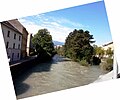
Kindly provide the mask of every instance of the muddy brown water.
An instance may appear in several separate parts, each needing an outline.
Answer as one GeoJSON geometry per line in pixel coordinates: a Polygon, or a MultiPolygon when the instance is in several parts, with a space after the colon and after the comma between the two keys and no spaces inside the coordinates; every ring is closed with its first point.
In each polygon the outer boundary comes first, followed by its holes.
{"type": "Polygon", "coordinates": [[[38,95],[53,92],[61,90],[66,89],[72,88],[89,84],[93,82],[98,79],[99,76],[105,74],[106,72],[102,70],[101,70],[99,66],[91,66],[89,67],[81,66],[79,63],[71,61],[70,59],[58,56],[59,55],[55,55],[53,58],[53,60],[48,62],[39,64],[30,69],[21,75],[16,79],[14,80],[14,84],[17,97],[18,98],[23,98],[38,95]]]}

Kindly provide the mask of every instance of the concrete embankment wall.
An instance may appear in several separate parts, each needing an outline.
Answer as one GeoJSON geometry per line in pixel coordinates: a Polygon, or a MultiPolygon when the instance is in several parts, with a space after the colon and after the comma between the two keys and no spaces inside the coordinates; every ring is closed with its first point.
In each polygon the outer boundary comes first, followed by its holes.
{"type": "Polygon", "coordinates": [[[26,72],[24,71],[38,64],[39,62],[37,58],[33,58],[33,59],[26,60],[22,62],[14,64],[10,66],[11,73],[13,78],[17,78],[16,77],[24,72],[26,72]]]}

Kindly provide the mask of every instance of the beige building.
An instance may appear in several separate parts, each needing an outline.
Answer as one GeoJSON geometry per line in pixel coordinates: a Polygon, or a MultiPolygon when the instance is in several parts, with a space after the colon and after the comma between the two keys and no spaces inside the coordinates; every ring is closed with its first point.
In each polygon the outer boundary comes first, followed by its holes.
{"type": "Polygon", "coordinates": [[[21,56],[21,51],[22,39],[22,35],[14,26],[9,23],[9,21],[3,21],[5,22],[1,22],[1,26],[4,39],[6,47],[8,58],[10,58],[10,61],[13,61],[20,60],[21,56]]]}
{"type": "Polygon", "coordinates": [[[113,43],[114,42],[110,42],[108,43],[107,43],[102,46],[104,50],[108,50],[106,49],[111,48],[111,50],[114,50],[113,43]]]}
{"type": "Polygon", "coordinates": [[[31,33],[28,34],[27,45],[27,56],[30,56],[30,53],[33,48],[32,43],[32,37],[33,37],[31,33]]]}
{"type": "MultiPolygon", "coordinates": [[[[110,48],[112,49],[110,50],[114,50],[113,42],[110,42],[105,44],[101,47],[105,50],[106,50],[110,48]]],[[[106,53],[106,51],[104,57],[109,57],[106,53]]],[[[113,56],[112,57],[113,59],[113,56]]]]}
{"type": "Polygon", "coordinates": [[[21,34],[22,32],[22,39],[21,52],[21,58],[25,58],[27,55],[27,44],[28,32],[24,26],[16,19],[12,20],[9,20],[9,23],[13,25],[21,34]]]}

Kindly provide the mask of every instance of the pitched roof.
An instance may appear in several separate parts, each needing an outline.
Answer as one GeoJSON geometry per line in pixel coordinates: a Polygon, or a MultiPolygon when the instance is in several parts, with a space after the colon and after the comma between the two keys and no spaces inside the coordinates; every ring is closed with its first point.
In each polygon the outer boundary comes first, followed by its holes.
{"type": "Polygon", "coordinates": [[[16,19],[11,20],[7,21],[16,28],[19,32],[23,33],[24,26],[16,19]]]}
{"type": "Polygon", "coordinates": [[[13,29],[15,31],[21,33],[19,34],[23,34],[12,25],[7,21],[4,21],[2,22],[1,23],[9,28],[13,29]]]}
{"type": "Polygon", "coordinates": [[[109,43],[102,45],[104,46],[102,47],[107,46],[111,44],[113,44],[113,42],[109,42],[109,43]]]}

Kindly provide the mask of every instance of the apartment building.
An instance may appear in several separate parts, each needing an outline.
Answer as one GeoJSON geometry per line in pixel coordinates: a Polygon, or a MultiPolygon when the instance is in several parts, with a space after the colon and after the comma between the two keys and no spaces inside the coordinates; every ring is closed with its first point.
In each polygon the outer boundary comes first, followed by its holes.
{"type": "Polygon", "coordinates": [[[115,49],[113,47],[113,42],[108,42],[110,43],[107,43],[103,45],[103,49],[106,50],[109,48],[111,48],[111,50],[115,49]]]}
{"type": "MultiPolygon", "coordinates": [[[[105,44],[101,47],[105,50],[106,50],[110,48],[112,49],[110,50],[114,50],[113,42],[110,42],[105,44]]],[[[104,57],[109,57],[106,53],[105,51],[104,57]]],[[[113,59],[113,54],[112,57],[113,59]]]]}
{"type": "Polygon", "coordinates": [[[22,38],[21,51],[21,58],[25,58],[27,55],[27,44],[28,32],[24,26],[17,20],[19,19],[16,19],[12,20],[7,21],[14,26],[21,34],[22,32],[22,38]]]}
{"type": "Polygon", "coordinates": [[[22,43],[22,36],[21,32],[20,32],[12,25],[7,21],[3,21],[5,22],[1,22],[1,26],[4,39],[6,47],[8,58],[10,58],[10,61],[13,61],[20,60],[21,56],[21,49],[22,45],[21,47],[22,43]]]}

